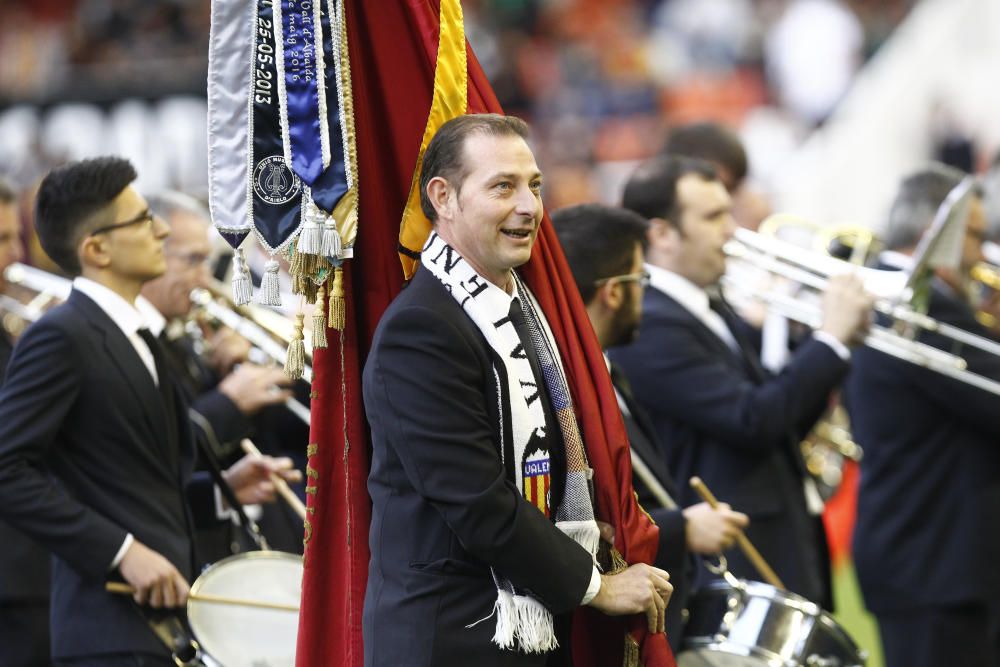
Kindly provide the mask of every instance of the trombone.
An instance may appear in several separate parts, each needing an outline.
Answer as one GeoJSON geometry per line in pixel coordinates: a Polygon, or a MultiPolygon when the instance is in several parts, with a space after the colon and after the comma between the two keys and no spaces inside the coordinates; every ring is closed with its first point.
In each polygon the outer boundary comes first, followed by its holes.
{"type": "MultiPolygon", "coordinates": [[[[70,280],[21,263],[13,263],[4,272],[7,283],[36,294],[26,305],[7,295],[0,295],[0,311],[5,313],[3,322],[5,327],[17,324],[7,322],[8,316],[15,317],[29,324],[37,320],[51,304],[66,301],[73,287],[70,280]]],[[[217,322],[228,327],[248,340],[261,360],[283,362],[286,354],[287,341],[283,344],[252,317],[264,318],[253,311],[247,310],[248,315],[239,312],[216,299],[208,290],[197,289],[192,292],[192,300],[195,305],[217,322]]],[[[310,425],[310,409],[294,398],[288,398],[284,404],[292,413],[306,424],[310,425]]],[[[302,378],[309,382],[312,378],[312,368],[307,365],[302,378]]],[[[285,319],[275,313],[274,318],[285,319]]]]}
{"type": "MultiPolygon", "coordinates": [[[[866,289],[876,297],[875,309],[896,323],[895,327],[873,326],[863,341],[868,346],[887,354],[996,394],[1000,396],[1000,382],[967,370],[965,359],[912,338],[912,334],[919,329],[940,334],[962,344],[975,347],[995,355],[1000,355],[1000,344],[956,327],[938,321],[913,309],[902,297],[907,291],[909,277],[905,272],[886,271],[856,266],[830,256],[806,249],[792,243],[745,229],[737,229],[733,239],[726,244],[725,250],[728,255],[772,274],[816,290],[823,290],[830,276],[852,270],[861,277],[866,289]]],[[[764,301],[773,312],[814,328],[822,324],[819,306],[777,291],[763,293],[748,295],[764,301]]],[[[727,289],[747,292],[746,284],[724,278],[727,289]]]]}

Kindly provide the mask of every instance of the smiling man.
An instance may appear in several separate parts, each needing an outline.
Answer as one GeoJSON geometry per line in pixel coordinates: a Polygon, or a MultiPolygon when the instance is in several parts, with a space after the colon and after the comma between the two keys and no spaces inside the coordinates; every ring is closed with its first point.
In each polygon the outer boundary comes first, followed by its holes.
{"type": "Polygon", "coordinates": [[[442,125],[426,151],[420,179],[422,209],[434,226],[413,281],[388,308],[377,330],[364,372],[364,401],[374,443],[368,488],[373,501],[370,537],[371,557],[364,615],[365,665],[516,665],[569,664],[566,615],[583,603],[610,614],[647,613],[651,631],[662,631],[664,607],[672,590],[665,572],[640,563],[616,575],[600,575],[593,565],[600,536],[589,490],[589,467],[546,321],[514,269],[528,261],[542,219],[541,174],[526,140],[527,128],[522,120],[495,115],[468,115],[442,125]]]}

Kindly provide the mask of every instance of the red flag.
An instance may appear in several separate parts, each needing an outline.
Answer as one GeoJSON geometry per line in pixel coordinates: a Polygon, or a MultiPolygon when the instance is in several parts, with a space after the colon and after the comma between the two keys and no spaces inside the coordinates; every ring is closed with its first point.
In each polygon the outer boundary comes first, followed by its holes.
{"type": "MultiPolygon", "coordinates": [[[[310,511],[297,659],[299,667],[326,665],[362,666],[362,609],[367,575],[370,508],[366,487],[370,446],[363,412],[360,373],[377,321],[404,282],[397,251],[400,226],[431,104],[438,45],[439,0],[394,0],[390,2],[345,1],[357,138],[360,219],[353,260],[346,263],[347,324],[342,334],[333,333],[329,349],[317,350],[314,363],[313,417],[308,475],[310,511]]],[[[625,432],[603,357],[549,221],[545,218],[531,260],[521,271],[546,314],[561,351],[588,455],[595,471],[596,515],[616,527],[615,545],[627,562],[653,562],[658,530],[636,504],[631,487],[631,465],[625,432]]],[[[673,659],[663,635],[645,636],[645,618],[615,619],[582,608],[574,620],[574,655],[577,666],[623,665],[629,628],[647,667],[673,666],[673,659]]],[[[468,112],[503,112],[477,60],[467,46],[468,112]]]]}

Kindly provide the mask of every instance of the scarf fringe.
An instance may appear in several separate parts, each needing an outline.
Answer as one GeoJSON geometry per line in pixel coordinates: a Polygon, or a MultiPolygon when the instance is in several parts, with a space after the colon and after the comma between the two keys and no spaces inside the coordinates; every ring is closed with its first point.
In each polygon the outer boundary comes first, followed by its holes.
{"type": "Polygon", "coordinates": [[[492,641],[502,650],[513,650],[517,648],[526,653],[545,653],[555,650],[559,645],[555,634],[552,614],[538,601],[526,595],[519,595],[500,589],[495,602],[492,616],[496,616],[496,627],[492,641]]]}
{"type": "Polygon", "coordinates": [[[596,522],[592,520],[578,520],[574,521],[557,521],[556,525],[562,532],[582,546],[586,551],[592,555],[596,566],[600,541],[600,530],[596,522]]]}

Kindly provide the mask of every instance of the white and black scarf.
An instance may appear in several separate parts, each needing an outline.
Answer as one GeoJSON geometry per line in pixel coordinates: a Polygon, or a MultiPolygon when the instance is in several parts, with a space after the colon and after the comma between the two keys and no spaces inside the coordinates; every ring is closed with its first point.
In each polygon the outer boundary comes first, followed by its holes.
{"type": "MultiPolygon", "coordinates": [[[[494,364],[502,364],[505,373],[494,372],[502,423],[497,425],[500,457],[504,459],[507,451],[513,451],[513,463],[503,460],[509,476],[527,500],[547,515],[554,514],[556,527],[572,538],[596,559],[600,532],[595,520],[589,484],[591,473],[552,333],[531,293],[515,274],[512,296],[485,279],[436,233],[432,232],[422,251],[421,262],[441,282],[483,334],[494,353],[494,364]],[[546,422],[542,399],[547,392],[560,433],[542,439],[548,447],[563,446],[566,464],[563,496],[558,506],[550,509],[548,503],[550,453],[539,445],[538,432],[545,434],[546,422]],[[518,298],[543,377],[536,377],[510,316],[512,302],[518,298]],[[505,432],[511,434],[512,443],[503,442],[505,432]],[[502,405],[503,395],[510,396],[509,405],[502,405]],[[507,387],[501,387],[501,377],[506,377],[507,387]]],[[[503,574],[492,569],[499,594],[493,610],[498,620],[493,640],[500,648],[534,653],[548,652],[558,647],[551,612],[528,592],[517,589],[503,574]]]]}

